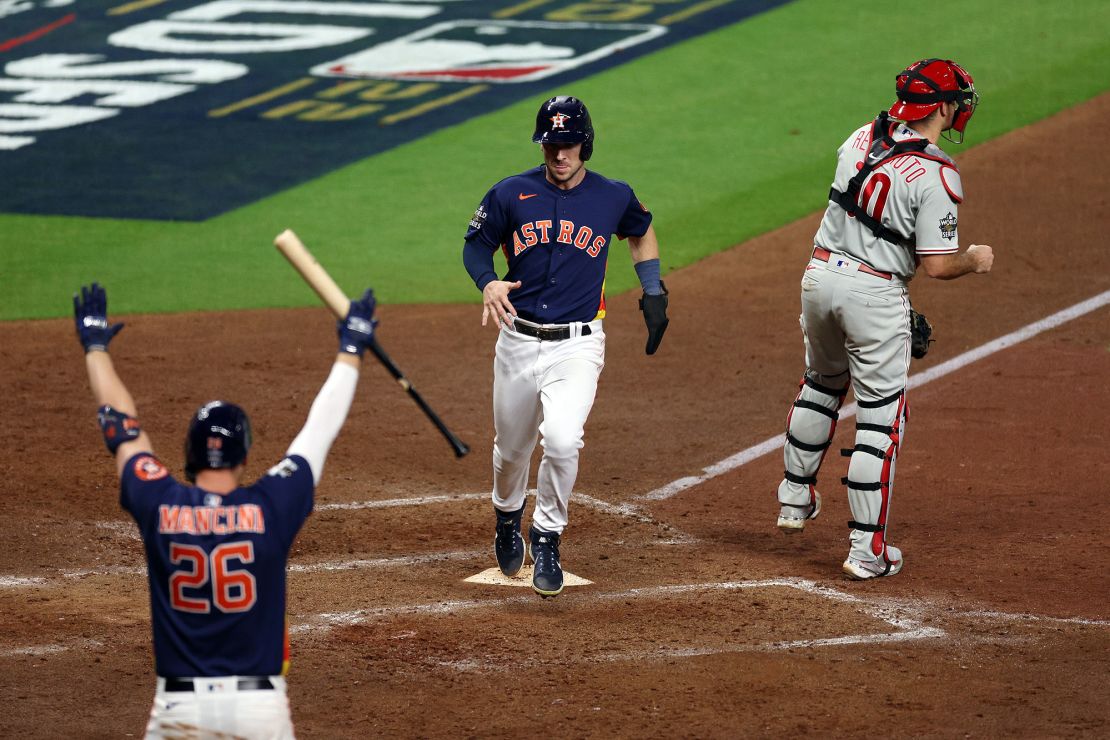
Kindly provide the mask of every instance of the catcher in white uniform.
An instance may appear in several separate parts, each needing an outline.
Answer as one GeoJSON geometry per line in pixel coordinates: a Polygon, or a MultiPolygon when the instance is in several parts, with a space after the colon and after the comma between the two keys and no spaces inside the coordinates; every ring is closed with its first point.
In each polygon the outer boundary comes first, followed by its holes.
{"type": "Polygon", "coordinates": [[[857,129],[838,150],[838,163],[826,213],[815,237],[814,252],[801,280],[801,320],[808,365],[790,412],[784,452],[785,473],[778,490],[778,526],[784,533],[796,533],[819,514],[822,500],[815,487],[817,473],[833,438],[840,407],[851,384],[858,405],[855,446],[843,453],[851,457],[846,483],[852,516],[849,553],[842,570],[853,579],[862,580],[898,574],[905,563],[901,551],[889,543],[890,508],[898,453],[904,440],[907,414],[906,385],[911,356],[922,357],[928,346],[928,323],[911,309],[906,287],[920,265],[930,278],[947,279],[991,271],[994,251],[987,245],[973,245],[959,252],[957,208],[964,198],[958,166],[936,145],[940,136],[959,144],[979,100],[970,74],[952,60],[920,60],[896,76],[897,102],[875,120],[857,129]],[[911,343],[911,334],[923,330],[926,334],[911,343]]]}

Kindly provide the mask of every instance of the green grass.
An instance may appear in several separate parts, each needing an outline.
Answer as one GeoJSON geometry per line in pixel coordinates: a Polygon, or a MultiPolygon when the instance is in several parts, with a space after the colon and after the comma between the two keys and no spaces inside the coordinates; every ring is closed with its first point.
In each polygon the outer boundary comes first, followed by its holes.
{"type": "MultiPolygon", "coordinates": [[[[893,76],[906,64],[928,55],[954,58],[973,73],[983,101],[970,125],[968,141],[972,146],[1110,90],[1110,3],[1100,0],[1054,2],[942,0],[897,11],[878,5],[822,0],[802,0],[566,87],[589,104],[599,136],[592,168],[630,183],[654,212],[666,270],[678,268],[823,207],[836,149],[850,131],[893,102],[893,76]]],[[[351,166],[204,223],[182,223],[0,215],[0,276],[5,292],[0,319],[60,316],[69,312],[68,297],[79,284],[97,279],[109,287],[113,312],[198,310],[317,304],[317,299],[271,246],[272,237],[287,226],[296,230],[344,289],[353,294],[370,284],[385,302],[478,301],[479,295],[460,264],[461,242],[470,215],[488,187],[501,178],[540,162],[537,149],[528,139],[540,96],[351,166]]],[[[626,252],[618,242],[612,251],[607,289],[614,294],[636,285],[626,252]]],[[[966,147],[947,146],[957,156],[966,147]]]]}

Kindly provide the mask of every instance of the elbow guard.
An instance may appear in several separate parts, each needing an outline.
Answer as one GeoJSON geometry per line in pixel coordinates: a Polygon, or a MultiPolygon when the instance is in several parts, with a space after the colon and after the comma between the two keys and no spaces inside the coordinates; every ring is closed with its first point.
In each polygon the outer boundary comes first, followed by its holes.
{"type": "Polygon", "coordinates": [[[108,405],[104,405],[98,411],[98,422],[101,428],[106,446],[110,453],[115,454],[121,444],[137,439],[142,431],[139,421],[131,416],[108,405]]]}

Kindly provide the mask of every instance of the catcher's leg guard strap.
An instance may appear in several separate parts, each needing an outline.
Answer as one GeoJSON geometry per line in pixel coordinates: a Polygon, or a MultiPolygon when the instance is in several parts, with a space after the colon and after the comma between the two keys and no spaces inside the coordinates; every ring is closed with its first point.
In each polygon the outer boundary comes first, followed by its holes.
{"type": "Polygon", "coordinates": [[[886,547],[886,535],[897,457],[904,434],[906,415],[906,402],[904,390],[885,399],[858,403],[856,444],[852,451],[848,474],[843,480],[848,489],[848,497],[852,513],[851,529],[852,556],[867,560],[883,557],[886,547]]]}
{"type": "MultiPolygon", "coordinates": [[[[854,448],[841,449],[841,456],[849,457],[857,451],[864,452],[868,454],[871,454],[881,459],[885,456],[885,451],[873,446],[861,444],[857,444],[854,448]]],[[[842,483],[848,483],[846,478],[842,480],[842,483]]]]}
{"type": "Polygon", "coordinates": [[[860,408],[880,408],[894,402],[899,400],[904,394],[904,389],[887,397],[875,400],[857,400],[857,406],[860,408]]]}
{"type": "Polygon", "coordinates": [[[802,380],[803,384],[824,395],[829,396],[835,396],[843,399],[846,395],[848,391],[848,385],[838,389],[818,382],[807,373],[802,380]]]}
{"type": "Polygon", "coordinates": [[[784,477],[788,482],[800,485],[816,485],[816,476],[800,476],[792,474],[790,471],[786,470],[784,473],[784,477]]]}
{"type": "Polygon", "coordinates": [[[780,486],[779,500],[783,505],[809,506],[811,498],[809,487],[816,484],[816,475],[834,435],[841,405],[847,392],[846,373],[829,379],[808,369],[799,384],[799,392],[791,408],[787,421],[786,444],[784,448],[784,483],[780,486]],[[833,387],[839,379],[843,387],[833,387]]]}
{"type": "MultiPolygon", "coordinates": [[[[881,480],[877,481],[860,482],[851,480],[847,475],[841,479],[842,483],[853,489],[864,491],[877,491],[887,486],[887,483],[881,480]]],[[[886,454],[880,456],[884,461],[886,458],[886,454]]]]}

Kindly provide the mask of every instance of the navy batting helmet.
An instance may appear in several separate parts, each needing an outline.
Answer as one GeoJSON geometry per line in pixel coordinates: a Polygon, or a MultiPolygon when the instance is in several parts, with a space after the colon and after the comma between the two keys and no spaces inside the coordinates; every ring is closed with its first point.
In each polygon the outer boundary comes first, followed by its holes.
{"type": "Polygon", "coordinates": [[[535,128],[532,140],[536,143],[569,144],[582,143],[581,156],[582,161],[588,161],[592,155],[595,136],[590,115],[584,104],[578,98],[566,96],[557,96],[546,101],[540,108],[537,114],[535,128]]]}
{"type": "Polygon", "coordinates": [[[212,401],[200,407],[191,420],[185,442],[185,471],[188,481],[194,482],[198,470],[233,468],[244,462],[252,442],[251,428],[247,414],[237,405],[223,401],[212,401]]]}

